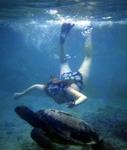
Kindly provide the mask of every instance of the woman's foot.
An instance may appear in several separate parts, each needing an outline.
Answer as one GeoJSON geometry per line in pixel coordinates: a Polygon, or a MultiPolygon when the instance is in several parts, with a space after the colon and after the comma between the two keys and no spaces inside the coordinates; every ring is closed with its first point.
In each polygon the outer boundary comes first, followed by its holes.
{"type": "Polygon", "coordinates": [[[63,23],[61,29],[60,40],[60,44],[64,44],[66,38],[68,34],[74,25],[75,24],[67,23],[63,23]]]}

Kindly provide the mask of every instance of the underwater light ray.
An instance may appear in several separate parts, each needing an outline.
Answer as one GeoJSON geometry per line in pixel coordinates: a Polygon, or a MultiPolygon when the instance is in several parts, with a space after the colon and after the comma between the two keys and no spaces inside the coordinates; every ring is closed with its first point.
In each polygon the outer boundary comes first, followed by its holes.
{"type": "MultiPolygon", "coordinates": [[[[51,50],[51,48],[48,46],[51,45],[52,45],[52,49],[57,49],[56,48],[56,46],[54,44],[54,39],[57,38],[58,38],[58,34],[60,27],[62,24],[62,23],[66,22],[70,23],[75,24],[75,28],[81,30],[81,34],[84,30],[84,29],[90,26],[93,28],[101,28],[105,26],[110,27],[111,27],[116,24],[127,25],[127,19],[117,21],[107,20],[94,20],[90,18],[86,17],[87,18],[72,18],[68,16],[61,16],[61,15],[57,13],[57,18],[53,19],[48,19],[44,20],[43,18],[41,19],[32,19],[13,22],[7,23],[7,26],[9,26],[14,29],[13,30],[17,32],[21,32],[25,38],[26,44],[32,43],[32,44],[36,49],[37,50],[42,51],[42,47],[46,47],[45,51],[46,49],[49,53],[51,50]],[[48,40],[49,42],[49,45],[47,45],[46,44],[48,40]],[[46,39],[47,40],[42,40],[42,39],[46,39]],[[51,35],[52,32],[52,36],[48,36],[51,35]]],[[[57,58],[55,54],[54,58],[57,58]]],[[[55,13],[54,11],[53,13],[55,13]]]]}

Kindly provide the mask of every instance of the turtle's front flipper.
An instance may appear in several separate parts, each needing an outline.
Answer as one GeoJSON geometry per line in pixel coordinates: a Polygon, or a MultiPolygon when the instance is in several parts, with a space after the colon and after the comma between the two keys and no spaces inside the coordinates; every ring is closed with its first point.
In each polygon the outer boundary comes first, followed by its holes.
{"type": "Polygon", "coordinates": [[[47,150],[47,149],[52,150],[65,150],[65,147],[63,146],[52,142],[48,136],[47,134],[46,136],[46,134],[43,130],[38,128],[34,128],[31,133],[31,136],[34,141],[41,147],[46,149],[47,150]]]}
{"type": "Polygon", "coordinates": [[[35,114],[37,113],[35,113],[27,107],[25,106],[19,106],[15,108],[15,112],[17,113],[19,117],[26,121],[31,125],[34,127],[39,127],[39,120],[37,115],[35,114]]]}
{"type": "Polygon", "coordinates": [[[54,147],[54,146],[49,139],[45,134],[46,133],[42,132],[44,131],[38,128],[34,128],[31,133],[31,136],[34,141],[41,147],[47,149],[56,150],[54,147]]]}

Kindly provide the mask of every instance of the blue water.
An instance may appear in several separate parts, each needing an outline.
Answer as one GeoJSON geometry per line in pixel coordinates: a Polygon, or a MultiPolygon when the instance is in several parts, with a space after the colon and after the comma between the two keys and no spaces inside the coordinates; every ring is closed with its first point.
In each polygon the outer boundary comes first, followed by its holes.
{"type": "Polygon", "coordinates": [[[27,124],[18,118],[14,111],[15,106],[24,104],[35,110],[46,108],[54,108],[67,111],[89,122],[98,132],[98,133],[108,141],[118,150],[127,150],[127,91],[127,36],[127,2],[118,0],[86,1],[81,0],[55,1],[37,1],[39,2],[20,0],[14,1],[2,0],[0,3],[0,150],[12,150],[16,149],[21,150],[37,150],[39,149],[29,136],[31,128],[27,124]],[[76,71],[80,65],[84,56],[83,45],[85,37],[82,34],[84,27],[88,25],[90,21],[93,28],[92,35],[93,55],[93,59],[88,81],[83,92],[88,96],[88,101],[72,109],[68,109],[64,104],[62,105],[57,104],[49,97],[43,93],[35,92],[19,100],[14,100],[13,95],[14,92],[20,91],[33,84],[38,83],[46,83],[49,79],[50,75],[59,75],[60,64],[59,61],[59,35],[62,22],[71,22],[75,23],[75,26],[69,35],[65,44],[68,54],[72,57],[69,61],[72,70],[76,71]]]}

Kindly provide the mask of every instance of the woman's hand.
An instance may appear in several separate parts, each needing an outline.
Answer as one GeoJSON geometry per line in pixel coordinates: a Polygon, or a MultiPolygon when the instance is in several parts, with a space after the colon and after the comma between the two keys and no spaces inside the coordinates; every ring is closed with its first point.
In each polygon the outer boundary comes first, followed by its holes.
{"type": "Polygon", "coordinates": [[[75,105],[75,101],[70,101],[72,102],[67,103],[67,108],[73,108],[75,105]]]}
{"type": "Polygon", "coordinates": [[[14,99],[19,99],[21,97],[22,93],[14,93],[14,99]]]}

